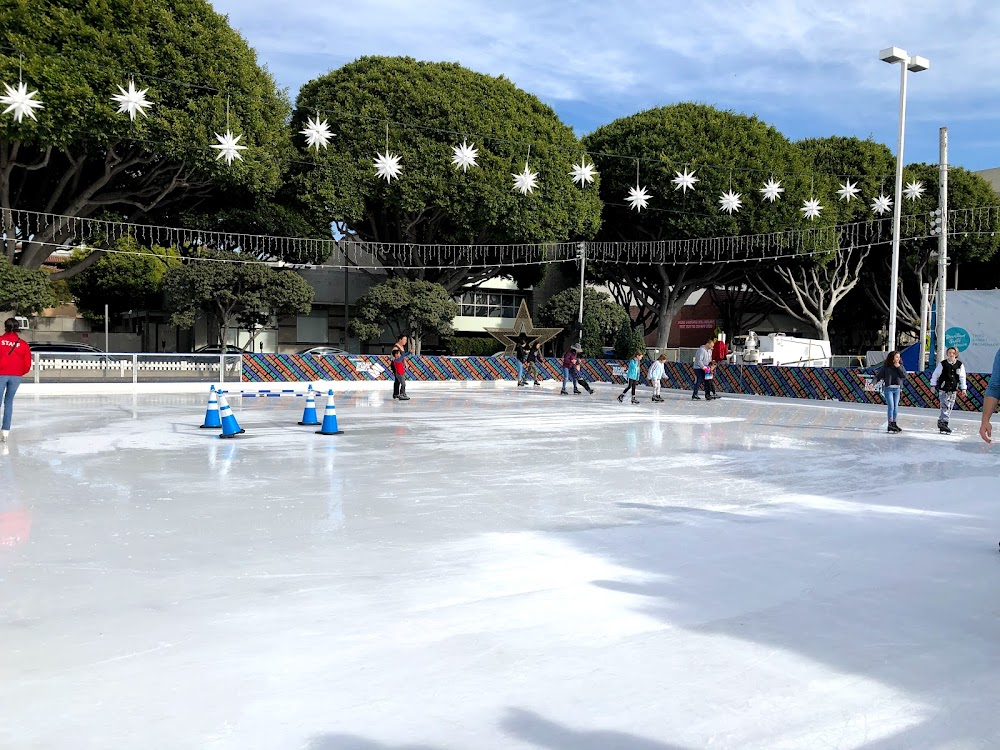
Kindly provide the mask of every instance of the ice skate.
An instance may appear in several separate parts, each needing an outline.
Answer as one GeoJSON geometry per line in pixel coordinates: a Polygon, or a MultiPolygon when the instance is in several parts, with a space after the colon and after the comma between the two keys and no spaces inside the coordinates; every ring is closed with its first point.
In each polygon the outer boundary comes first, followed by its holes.
{"type": "Polygon", "coordinates": [[[0,433],[0,442],[5,443],[8,441],[10,430],[2,430],[0,433]]]}
{"type": "Polygon", "coordinates": [[[631,403],[634,404],[639,404],[640,402],[641,401],[637,398],[633,397],[631,400],[631,403]]]}
{"type": "Polygon", "coordinates": [[[540,382],[536,380],[533,384],[536,387],[540,387],[541,383],[540,382]]]}
{"type": "Polygon", "coordinates": [[[398,400],[403,401],[407,401],[411,399],[407,396],[408,395],[403,394],[401,394],[398,398],[398,400]]]}
{"type": "Polygon", "coordinates": [[[949,426],[948,422],[941,420],[939,420],[937,424],[940,433],[945,434],[950,434],[953,432],[949,426]]]}
{"type": "Polygon", "coordinates": [[[563,389],[560,391],[560,395],[569,395],[567,390],[563,389]]]}
{"type": "Polygon", "coordinates": [[[582,393],[582,391],[578,389],[574,389],[573,393],[577,395],[583,394],[582,393]]]}
{"type": "Polygon", "coordinates": [[[624,402],[624,394],[620,394],[617,398],[620,404],[624,402]]]}
{"type": "Polygon", "coordinates": [[[888,422],[887,432],[892,433],[897,433],[902,431],[895,422],[888,422]]]}

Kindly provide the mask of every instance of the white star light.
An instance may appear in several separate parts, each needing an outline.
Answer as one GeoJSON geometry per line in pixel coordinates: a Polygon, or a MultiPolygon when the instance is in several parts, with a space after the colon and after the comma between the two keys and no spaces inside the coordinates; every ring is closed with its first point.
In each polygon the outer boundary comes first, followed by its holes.
{"type": "Polygon", "coordinates": [[[871,205],[871,209],[878,214],[883,214],[891,210],[892,206],[892,199],[883,193],[876,199],[875,199],[871,205]]]}
{"type": "Polygon", "coordinates": [[[848,178],[845,183],[840,185],[840,189],[836,191],[842,200],[848,202],[853,198],[857,196],[860,191],[856,182],[852,183],[848,178]]]}
{"type": "Polygon", "coordinates": [[[722,195],[719,199],[720,206],[720,210],[729,213],[731,216],[734,212],[738,212],[742,205],[741,195],[730,190],[722,195]]]}
{"type": "Polygon", "coordinates": [[[398,179],[401,172],[401,157],[393,154],[387,150],[384,154],[378,153],[377,157],[374,161],[374,165],[378,176],[384,178],[388,184],[394,178],[398,179]]]}
{"type": "Polygon", "coordinates": [[[672,181],[675,186],[674,190],[681,190],[685,195],[688,189],[695,190],[695,184],[699,181],[694,172],[688,172],[686,167],[683,172],[675,172],[675,177],[672,181]]]}
{"type": "Polygon", "coordinates": [[[318,151],[321,148],[326,149],[330,140],[333,136],[327,120],[325,119],[321,121],[318,115],[315,119],[311,118],[307,118],[306,128],[298,132],[306,138],[307,147],[314,148],[318,151]]]}
{"type": "Polygon", "coordinates": [[[478,166],[477,162],[478,150],[474,148],[474,144],[467,144],[466,140],[463,140],[462,144],[453,148],[452,162],[455,167],[462,169],[463,172],[467,172],[468,168],[478,166]]]}
{"type": "Polygon", "coordinates": [[[16,122],[20,124],[25,114],[33,120],[37,120],[34,110],[45,108],[41,102],[33,98],[38,94],[38,90],[28,93],[26,83],[20,82],[17,88],[4,84],[7,95],[0,97],[0,104],[8,105],[3,114],[13,113],[16,122]]]}
{"type": "Polygon", "coordinates": [[[574,164],[570,173],[574,183],[582,187],[593,182],[596,174],[596,169],[594,163],[588,163],[582,159],[580,164],[574,164]]]}
{"type": "Polygon", "coordinates": [[[641,212],[642,209],[647,207],[647,204],[651,196],[647,191],[645,187],[638,186],[630,188],[627,200],[631,208],[641,212]]]}
{"type": "Polygon", "coordinates": [[[537,186],[538,173],[530,171],[527,161],[524,170],[520,173],[516,174],[512,173],[514,180],[514,185],[512,190],[517,191],[524,195],[531,193],[537,186]]]}
{"type": "Polygon", "coordinates": [[[907,187],[903,191],[906,197],[912,201],[916,201],[921,197],[925,190],[925,189],[922,183],[918,181],[907,183],[907,187]]]}
{"type": "Polygon", "coordinates": [[[153,105],[146,97],[148,89],[136,90],[133,79],[128,82],[128,89],[118,86],[120,93],[111,97],[112,101],[118,104],[117,113],[122,114],[127,113],[133,122],[137,115],[141,115],[146,116],[145,109],[153,105]]]}
{"type": "Polygon", "coordinates": [[[225,134],[221,135],[215,132],[215,136],[220,143],[210,145],[211,148],[218,150],[217,160],[225,160],[228,166],[235,160],[242,160],[242,156],[239,152],[248,148],[244,145],[238,145],[243,135],[234,136],[230,130],[227,130],[225,134]]]}
{"type": "Polygon", "coordinates": [[[818,199],[813,198],[808,200],[803,200],[803,207],[799,209],[803,213],[803,217],[811,220],[818,217],[823,208],[818,199]]]}
{"type": "Polygon", "coordinates": [[[768,181],[760,191],[764,199],[765,199],[772,203],[779,198],[785,190],[781,185],[780,181],[775,181],[773,178],[768,181]]]}

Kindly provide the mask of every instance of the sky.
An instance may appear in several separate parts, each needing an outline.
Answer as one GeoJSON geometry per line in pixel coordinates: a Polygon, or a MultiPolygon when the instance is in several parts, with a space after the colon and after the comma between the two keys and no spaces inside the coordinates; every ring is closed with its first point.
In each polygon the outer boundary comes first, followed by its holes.
{"type": "Polygon", "coordinates": [[[609,0],[357,0],[333,2],[293,0],[217,0],[212,4],[242,33],[292,100],[303,83],[364,55],[405,55],[424,60],[457,62],[481,73],[504,76],[549,104],[581,136],[619,117],[681,101],[694,101],[761,117],[793,140],[834,135],[871,137],[896,149],[900,82],[899,67],[879,61],[879,50],[893,45],[930,60],[930,70],[908,75],[905,162],[938,162],[939,127],[949,127],[949,163],[977,170],[1000,166],[1000,4],[997,0],[901,0],[818,2],[811,0],[666,0],[626,3],[609,0]]]}

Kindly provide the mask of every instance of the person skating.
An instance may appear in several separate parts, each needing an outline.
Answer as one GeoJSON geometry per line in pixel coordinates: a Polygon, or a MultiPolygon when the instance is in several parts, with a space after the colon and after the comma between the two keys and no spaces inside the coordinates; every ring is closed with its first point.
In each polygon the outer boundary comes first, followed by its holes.
{"type": "Polygon", "coordinates": [[[662,353],[651,365],[648,370],[647,377],[653,389],[652,402],[663,402],[664,400],[660,395],[662,381],[665,376],[665,363],[668,357],[662,353]]]}
{"type": "MultiPolygon", "coordinates": [[[[712,348],[714,343],[714,339],[710,339],[703,346],[699,347],[695,354],[694,361],[694,365],[695,383],[692,395],[692,400],[700,400],[699,391],[702,385],[705,381],[705,369],[710,366],[712,359],[712,348]]],[[[706,389],[706,397],[709,395],[706,389]]]]}
{"type": "Polygon", "coordinates": [[[946,351],[946,359],[938,364],[931,377],[930,386],[938,391],[940,408],[937,426],[942,433],[949,434],[953,431],[949,427],[950,415],[956,401],[958,391],[965,391],[967,387],[966,367],[958,358],[958,349],[950,346],[946,351]]]}
{"type": "MultiPolygon", "coordinates": [[[[402,401],[410,400],[406,393],[405,366],[405,351],[397,345],[392,348],[392,365],[394,376],[393,398],[402,401]]],[[[402,340],[405,346],[405,336],[402,340]]]]}
{"type": "Polygon", "coordinates": [[[907,381],[907,373],[901,362],[901,354],[897,351],[890,351],[882,367],[876,376],[876,382],[883,382],[883,393],[887,407],[888,428],[886,432],[895,433],[903,432],[896,423],[902,385],[907,381]]]}
{"type": "Polygon", "coordinates": [[[576,363],[578,355],[582,350],[582,347],[578,342],[569,348],[562,359],[563,375],[562,387],[560,395],[568,395],[566,388],[568,382],[573,382],[573,394],[579,394],[583,392],[579,390],[576,378],[576,363]]]}
{"type": "Polygon", "coordinates": [[[541,378],[542,372],[541,368],[542,362],[542,355],[539,344],[536,340],[530,347],[525,360],[526,372],[530,372],[533,378],[533,385],[537,387],[541,385],[541,378]]]}
{"type": "Polygon", "coordinates": [[[517,340],[515,348],[515,352],[518,374],[518,379],[517,383],[518,387],[526,385],[526,362],[530,349],[526,336],[522,333],[517,340]]]}
{"type": "Polygon", "coordinates": [[[705,369],[704,381],[705,395],[705,400],[711,400],[718,399],[719,397],[715,388],[715,379],[714,375],[715,371],[715,365],[711,362],[705,369]]]}
{"type": "Polygon", "coordinates": [[[4,323],[4,333],[0,338],[0,395],[2,399],[3,416],[0,425],[0,441],[7,443],[12,425],[13,402],[22,378],[31,368],[31,356],[29,344],[19,337],[20,326],[16,318],[7,318],[4,323]]]}
{"type": "Polygon", "coordinates": [[[625,389],[618,397],[618,402],[623,402],[626,394],[631,390],[631,404],[638,404],[639,400],[636,396],[636,390],[639,380],[639,374],[640,370],[639,363],[644,353],[640,351],[635,354],[628,362],[628,368],[627,372],[628,384],[625,389]]]}
{"type": "Polygon", "coordinates": [[[586,374],[583,368],[584,360],[581,353],[577,355],[575,369],[575,381],[586,390],[592,396],[594,392],[587,379],[586,374]]]}

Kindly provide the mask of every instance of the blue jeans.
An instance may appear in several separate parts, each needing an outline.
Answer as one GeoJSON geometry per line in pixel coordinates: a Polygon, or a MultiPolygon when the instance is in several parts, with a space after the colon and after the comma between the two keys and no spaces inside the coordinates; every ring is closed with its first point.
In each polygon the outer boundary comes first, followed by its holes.
{"type": "Polygon", "coordinates": [[[517,379],[519,383],[524,381],[524,364],[520,359],[516,360],[517,368],[517,379]]]}
{"type": "Polygon", "coordinates": [[[897,385],[893,385],[884,387],[884,397],[887,405],[888,421],[893,422],[897,421],[897,416],[900,398],[901,387],[897,385]]]}
{"type": "Polygon", "coordinates": [[[2,430],[10,430],[11,426],[14,396],[21,382],[21,376],[0,376],[0,391],[3,397],[3,407],[2,430]]]}
{"type": "Polygon", "coordinates": [[[562,390],[566,390],[567,383],[572,381],[575,390],[577,390],[577,386],[576,371],[566,367],[563,367],[563,373],[562,390]]]}
{"type": "MultiPolygon", "coordinates": [[[[695,371],[695,383],[692,396],[697,396],[702,385],[705,381],[705,370],[696,366],[695,371]]],[[[707,395],[707,389],[706,392],[707,395]]]]}

